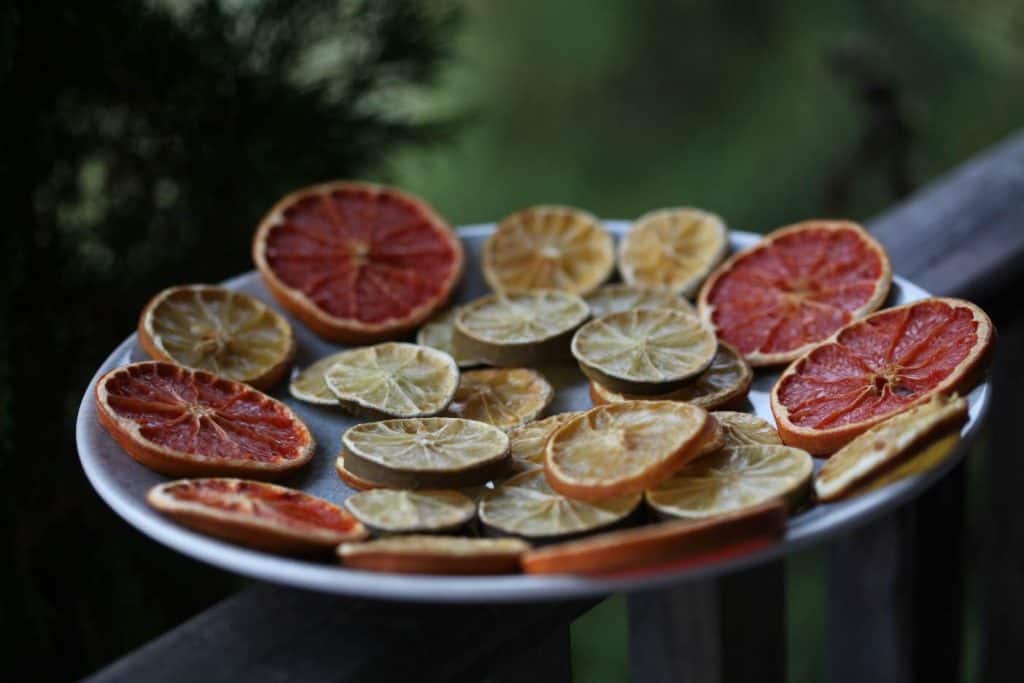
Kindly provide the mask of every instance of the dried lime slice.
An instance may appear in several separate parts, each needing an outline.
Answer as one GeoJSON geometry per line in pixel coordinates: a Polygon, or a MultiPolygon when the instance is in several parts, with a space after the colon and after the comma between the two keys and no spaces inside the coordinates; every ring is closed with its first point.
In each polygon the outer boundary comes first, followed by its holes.
{"type": "Polygon", "coordinates": [[[539,372],[525,368],[508,369],[485,369],[468,371],[461,375],[459,386],[448,409],[450,415],[487,423],[507,431],[537,418],[549,406],[555,390],[539,372]]]}
{"type": "Polygon", "coordinates": [[[461,368],[473,367],[482,364],[480,360],[463,356],[454,347],[454,322],[456,311],[453,307],[434,316],[418,330],[416,340],[418,344],[431,347],[449,354],[456,360],[457,365],[461,368]]]}
{"type": "Polygon", "coordinates": [[[377,539],[358,544],[348,543],[339,545],[337,553],[343,565],[354,568],[371,571],[430,574],[501,574],[519,572],[519,557],[530,548],[529,544],[519,539],[509,538],[471,538],[455,536],[427,535],[400,535],[377,539]]]}
{"type": "Polygon", "coordinates": [[[419,533],[454,531],[468,523],[476,515],[476,503],[464,494],[453,490],[425,490],[421,491],[374,489],[355,494],[345,501],[345,507],[352,515],[375,533],[379,534],[402,533],[419,533]]]}
{"type": "Polygon", "coordinates": [[[755,415],[748,413],[729,411],[718,411],[711,413],[722,427],[725,446],[729,447],[751,445],[782,445],[782,441],[774,427],[767,421],[755,415]]]}
{"type": "Polygon", "coordinates": [[[543,467],[545,448],[549,437],[559,428],[570,420],[584,413],[580,411],[558,414],[526,424],[509,432],[510,444],[510,454],[515,468],[522,471],[530,469],[543,467]]]}
{"type": "Polygon", "coordinates": [[[663,308],[674,309],[696,315],[696,310],[687,300],[667,290],[636,286],[628,284],[619,283],[602,286],[585,298],[590,308],[592,317],[596,318],[607,314],[621,312],[641,308],[663,308]]]}
{"type": "Polygon", "coordinates": [[[327,386],[324,375],[346,352],[339,352],[318,360],[309,366],[295,373],[289,385],[289,391],[293,397],[306,402],[319,405],[339,405],[338,397],[327,386]]]}

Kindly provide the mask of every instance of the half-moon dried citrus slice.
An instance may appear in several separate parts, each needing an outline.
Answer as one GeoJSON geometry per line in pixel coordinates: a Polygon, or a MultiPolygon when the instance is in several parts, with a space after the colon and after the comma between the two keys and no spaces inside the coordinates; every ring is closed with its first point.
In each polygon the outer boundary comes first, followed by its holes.
{"type": "Polygon", "coordinates": [[[509,432],[510,446],[510,454],[513,466],[519,470],[524,470],[536,468],[543,468],[546,443],[550,436],[559,428],[570,420],[584,413],[582,411],[556,414],[543,419],[528,423],[509,432]]]}
{"type": "Polygon", "coordinates": [[[885,310],[846,326],[831,339],[811,349],[783,372],[771,391],[771,406],[782,441],[820,455],[834,452],[866,430],[889,417],[925,400],[935,393],[967,392],[980,377],[996,332],[983,310],[965,300],[932,298],[885,310]]]}
{"type": "Polygon", "coordinates": [[[683,312],[667,309],[639,309],[604,315],[583,325],[572,338],[571,350],[584,374],[614,391],[648,394],[663,394],[680,388],[710,367],[717,350],[717,342],[714,333],[694,316],[683,312]]]}
{"type": "Polygon", "coordinates": [[[396,486],[389,486],[379,482],[369,480],[358,476],[350,472],[345,466],[345,454],[343,450],[336,458],[335,463],[335,470],[341,480],[348,486],[357,491],[364,491],[382,489],[396,489],[401,488],[396,486]]]}
{"type": "Polygon", "coordinates": [[[415,417],[435,415],[446,408],[455,394],[459,379],[459,372],[454,360],[450,355],[429,347],[397,342],[387,342],[378,345],[355,349],[337,354],[334,362],[324,375],[324,381],[342,407],[356,414],[371,417],[415,417]]]}
{"type": "Polygon", "coordinates": [[[934,468],[951,455],[961,441],[961,436],[958,430],[953,431],[917,449],[904,460],[891,469],[882,472],[877,478],[873,478],[866,482],[863,487],[859,487],[855,490],[855,494],[865,493],[879,489],[902,479],[921,474],[934,468]]]}
{"type": "Polygon", "coordinates": [[[558,206],[538,206],[521,210],[505,218],[484,245],[482,266],[485,279],[494,291],[510,293],[554,289],[585,295],[609,278],[614,267],[614,248],[611,236],[593,215],[575,208],[558,206]]]}
{"type": "Polygon", "coordinates": [[[723,437],[726,447],[731,447],[753,445],[782,445],[782,441],[774,427],[767,421],[755,415],[749,413],[729,411],[716,411],[711,414],[716,419],[723,429],[723,437]]]}
{"type": "Polygon", "coordinates": [[[304,188],[281,199],[262,220],[253,239],[253,257],[264,282],[280,304],[323,338],[346,343],[366,343],[396,338],[413,330],[446,302],[462,274],[464,258],[463,247],[448,225],[424,201],[394,189],[362,183],[331,182],[304,188]]]}
{"type": "Polygon", "coordinates": [[[596,407],[566,423],[548,439],[545,455],[545,471],[552,488],[569,497],[584,500],[597,500],[637,493],[657,485],[685,463],[703,453],[708,440],[722,433],[716,422],[704,409],[686,403],[665,401],[635,401],[596,407]]]}
{"type": "Polygon", "coordinates": [[[888,293],[892,277],[890,261],[882,246],[861,227],[851,221],[804,221],[772,232],[756,245],[728,259],[704,283],[698,299],[698,307],[703,320],[714,327],[719,337],[737,348],[752,366],[775,365],[790,362],[852,320],[860,318],[878,308],[888,293]]]}
{"type": "Polygon", "coordinates": [[[515,366],[526,366],[558,359],[566,356],[572,333],[589,317],[589,308],[583,299],[571,293],[552,290],[509,295],[493,294],[478,299],[458,309],[455,322],[455,345],[460,354],[480,358],[490,364],[504,367],[515,366]]]}
{"type": "Polygon", "coordinates": [[[368,534],[363,525],[340,507],[328,501],[297,490],[267,483],[228,478],[179,479],[152,487],[147,496],[147,502],[156,509],[185,525],[206,534],[263,550],[290,553],[308,553],[333,548],[340,543],[363,540],[368,534]]]}
{"type": "Polygon", "coordinates": [[[590,381],[590,395],[593,405],[599,405],[636,400],[672,400],[689,402],[709,410],[733,405],[742,401],[748,394],[753,378],[753,371],[737,351],[727,344],[719,341],[718,348],[710,366],[693,380],[679,389],[664,394],[646,395],[615,392],[596,381],[590,381]]]}
{"type": "Polygon", "coordinates": [[[499,484],[481,500],[479,508],[480,521],[488,528],[499,533],[524,537],[530,539],[545,539],[578,535],[602,529],[623,521],[637,509],[641,496],[637,494],[593,502],[569,499],[551,489],[542,470],[535,469],[518,475],[499,484]]]}
{"type": "Polygon", "coordinates": [[[726,226],[719,216],[692,208],[674,208],[652,211],[639,218],[632,224],[620,243],[618,251],[618,266],[624,280],[629,284],[664,289],[683,296],[692,297],[710,272],[725,258],[729,248],[726,226]]]}
{"type": "Polygon", "coordinates": [[[320,405],[339,405],[339,399],[328,387],[325,378],[326,373],[346,352],[339,352],[320,359],[300,371],[295,372],[289,386],[289,393],[297,399],[310,403],[320,405]]]}
{"type": "Polygon", "coordinates": [[[344,459],[345,469],[359,477],[388,486],[406,488],[461,488],[485,483],[501,472],[507,464],[509,445],[508,437],[502,430],[481,422],[457,418],[427,418],[391,420],[361,424],[347,430],[342,438],[345,449],[344,459]]]}
{"type": "Polygon", "coordinates": [[[913,457],[935,441],[957,431],[968,419],[968,402],[962,398],[935,394],[927,401],[895,415],[867,430],[838,451],[827,461],[815,477],[815,491],[819,500],[828,501],[839,499],[875,480],[913,457]]]}
{"type": "Polygon", "coordinates": [[[112,370],[101,377],[95,390],[99,421],[111,435],[133,458],[153,470],[171,476],[241,476],[263,479],[278,477],[305,464],[313,455],[315,444],[309,429],[286,405],[242,383],[225,379],[204,371],[190,369],[170,363],[156,361],[135,363],[112,370]]]}
{"type": "Polygon", "coordinates": [[[607,314],[621,312],[641,308],[662,308],[675,309],[692,314],[697,312],[687,300],[667,290],[618,283],[603,286],[587,296],[586,301],[590,308],[592,317],[596,318],[607,314]]]}
{"type": "Polygon", "coordinates": [[[453,357],[460,368],[465,368],[480,365],[482,361],[464,356],[458,352],[454,345],[454,324],[456,309],[449,308],[430,319],[418,330],[416,340],[417,344],[431,347],[447,353],[453,357]]]}
{"type": "Polygon", "coordinates": [[[343,565],[357,569],[371,571],[444,575],[449,574],[497,574],[518,573],[520,556],[529,549],[529,545],[520,539],[508,538],[471,538],[456,536],[426,535],[400,535],[381,538],[363,543],[339,545],[337,553],[343,565]]]}
{"type": "Polygon", "coordinates": [[[187,367],[209,371],[231,380],[245,382],[259,389],[267,389],[278,383],[290,368],[295,352],[295,343],[290,325],[283,317],[254,297],[221,287],[206,285],[185,285],[165,289],[150,300],[140,316],[138,328],[140,346],[154,359],[174,362],[187,367]]]}
{"type": "Polygon", "coordinates": [[[454,531],[468,523],[476,514],[476,503],[461,492],[450,490],[428,490],[418,491],[377,489],[354,494],[345,501],[345,507],[352,515],[375,533],[381,534],[402,533],[426,533],[454,531]]]}
{"type": "Polygon", "coordinates": [[[536,419],[549,405],[554,395],[554,389],[539,372],[525,368],[485,369],[467,371],[462,374],[454,397],[448,408],[448,413],[455,417],[481,421],[507,431],[536,419]]]}

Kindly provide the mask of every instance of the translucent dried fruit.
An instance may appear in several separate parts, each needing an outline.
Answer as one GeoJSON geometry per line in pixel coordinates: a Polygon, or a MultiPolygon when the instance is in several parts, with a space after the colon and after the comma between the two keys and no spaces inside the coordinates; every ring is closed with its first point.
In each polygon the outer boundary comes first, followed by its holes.
{"type": "Polygon", "coordinates": [[[432,347],[449,354],[453,357],[460,368],[466,368],[480,365],[483,361],[461,355],[454,345],[454,324],[456,309],[450,308],[434,316],[418,330],[416,340],[417,344],[432,347]]]}
{"type": "Polygon", "coordinates": [[[300,371],[295,373],[289,385],[289,391],[292,396],[305,402],[320,405],[339,405],[339,399],[330,389],[326,383],[325,376],[328,370],[347,353],[343,351],[320,359],[300,371]]]}
{"type": "Polygon", "coordinates": [[[480,421],[507,431],[536,419],[549,405],[554,395],[554,389],[539,372],[525,368],[507,369],[486,369],[467,371],[461,375],[458,389],[447,411],[451,416],[480,421]]]}
{"type": "Polygon", "coordinates": [[[542,468],[544,459],[546,445],[549,438],[555,431],[571,419],[583,414],[583,411],[558,414],[526,424],[509,432],[510,444],[510,453],[514,466],[519,469],[542,468]]]}
{"type": "Polygon", "coordinates": [[[346,509],[356,518],[376,533],[416,533],[454,531],[466,524],[476,516],[476,504],[464,494],[453,490],[425,490],[419,491],[376,489],[361,492],[349,497],[345,503],[346,509]]]}
{"type": "Polygon", "coordinates": [[[686,299],[667,290],[618,283],[603,286],[587,296],[586,301],[590,308],[592,317],[597,318],[607,314],[643,308],[666,308],[678,310],[695,315],[696,311],[686,299]]]}

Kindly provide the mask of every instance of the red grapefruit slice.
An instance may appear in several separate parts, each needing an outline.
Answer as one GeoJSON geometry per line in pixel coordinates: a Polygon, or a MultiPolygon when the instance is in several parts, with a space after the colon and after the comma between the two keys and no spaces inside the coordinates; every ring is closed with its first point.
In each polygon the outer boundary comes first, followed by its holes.
{"type": "Polygon", "coordinates": [[[281,199],[262,220],[254,237],[253,256],[268,289],[285,308],[321,336],[330,340],[349,343],[368,343],[399,337],[417,327],[446,302],[462,273],[464,256],[461,244],[448,225],[425,202],[394,189],[361,183],[331,182],[302,189],[281,199]]]}
{"type": "Polygon", "coordinates": [[[849,322],[876,310],[887,296],[892,278],[890,261],[882,246],[861,227],[851,221],[804,221],[772,232],[756,245],[730,258],[712,273],[699,292],[698,307],[702,318],[715,328],[719,338],[735,346],[752,366],[767,366],[790,362],[849,322]]]}
{"type": "Polygon", "coordinates": [[[832,453],[869,428],[891,416],[929,399],[934,393],[967,392],[979,378],[996,333],[988,316],[976,305],[959,299],[931,298],[882,311],[843,327],[833,338],[811,349],[783,372],[771,391],[771,405],[782,441],[817,455],[832,453]]]}

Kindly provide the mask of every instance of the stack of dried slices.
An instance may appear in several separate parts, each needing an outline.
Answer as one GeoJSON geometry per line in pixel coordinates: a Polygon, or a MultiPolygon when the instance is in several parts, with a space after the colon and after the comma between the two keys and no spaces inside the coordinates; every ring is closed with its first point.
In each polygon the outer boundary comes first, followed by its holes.
{"type": "Polygon", "coordinates": [[[886,251],[859,226],[846,221],[807,221],[772,232],[751,248],[729,256],[729,232],[719,216],[686,207],[654,211],[636,220],[617,246],[598,218],[578,209],[549,205],[522,210],[504,219],[485,244],[481,270],[493,293],[445,311],[464,271],[463,247],[448,225],[424,202],[392,188],[340,181],[308,188],[281,199],[262,220],[254,238],[253,255],[268,291],[291,316],[343,349],[289,375],[297,345],[288,320],[254,297],[212,285],[177,286],[156,295],[141,314],[138,341],[154,360],[120,367],[103,376],[95,389],[101,422],[129,454],[145,466],[176,479],[153,488],[147,499],[154,507],[197,530],[261,549],[293,553],[335,552],[343,565],[363,570],[479,574],[512,572],[608,574],[743,551],[778,540],[792,511],[842,498],[928,467],[949,452],[968,416],[963,394],[979,379],[995,335],[987,314],[967,301],[935,298],[881,311],[893,277],[886,251]],[[292,397],[366,419],[340,434],[341,450],[329,449],[339,475],[358,494],[333,502],[267,482],[307,465],[316,449],[310,430],[288,405],[263,393],[289,377],[292,397]],[[588,378],[593,409],[545,416],[555,394],[550,373],[575,373],[574,364],[588,378]],[[745,411],[754,367],[787,365],[770,393],[776,427],[745,411]],[[830,457],[815,475],[812,456],[830,457]],[[607,285],[616,268],[623,281],[607,285]]]}

